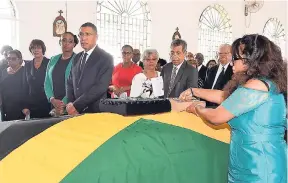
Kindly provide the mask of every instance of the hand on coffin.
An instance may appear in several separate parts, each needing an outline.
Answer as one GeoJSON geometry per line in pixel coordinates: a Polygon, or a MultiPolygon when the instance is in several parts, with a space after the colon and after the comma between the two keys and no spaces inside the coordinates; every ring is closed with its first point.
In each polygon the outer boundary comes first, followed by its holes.
{"type": "Polygon", "coordinates": [[[68,103],[66,107],[66,110],[68,114],[74,116],[79,114],[79,113],[74,106],[73,103],[68,103]]]}
{"type": "Polygon", "coordinates": [[[171,106],[171,111],[179,112],[184,111],[185,111],[187,107],[189,107],[192,103],[191,101],[185,102],[186,101],[182,101],[176,98],[177,99],[173,98],[170,98],[172,99],[169,99],[171,106]]]}
{"type": "Polygon", "coordinates": [[[65,105],[63,101],[56,99],[53,97],[50,99],[50,101],[54,107],[55,109],[56,107],[56,110],[60,111],[64,109],[65,105]]]}
{"type": "Polygon", "coordinates": [[[179,100],[184,101],[190,101],[195,99],[195,98],[192,93],[192,89],[190,88],[188,88],[188,89],[182,92],[179,97],[179,100]]]}
{"type": "Polygon", "coordinates": [[[192,113],[198,116],[197,112],[196,111],[196,107],[199,106],[204,107],[205,109],[206,105],[206,102],[204,101],[195,101],[197,100],[193,101],[191,105],[188,107],[186,109],[187,112],[192,113]]]}

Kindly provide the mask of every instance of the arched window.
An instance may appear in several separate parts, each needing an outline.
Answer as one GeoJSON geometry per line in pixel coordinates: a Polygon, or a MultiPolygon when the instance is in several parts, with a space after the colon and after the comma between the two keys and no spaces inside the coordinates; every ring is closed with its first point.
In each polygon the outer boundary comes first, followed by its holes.
{"type": "MultiPolygon", "coordinates": [[[[16,11],[13,2],[10,0],[0,0],[0,44],[0,48],[4,45],[9,45],[13,47],[13,48],[17,46],[16,26],[16,11]]],[[[0,57],[2,56],[1,54],[0,57]]]]}
{"type": "Polygon", "coordinates": [[[232,41],[232,28],[228,14],[225,10],[221,5],[215,4],[216,5],[207,6],[209,7],[205,8],[201,15],[199,19],[199,25],[198,48],[198,52],[200,52],[204,55],[205,61],[205,63],[212,59],[216,59],[217,57],[217,53],[218,49],[221,44],[228,43],[230,44],[232,41]]]}
{"type": "Polygon", "coordinates": [[[112,54],[114,58],[114,64],[121,62],[121,47],[127,44],[131,45],[134,48],[138,49],[142,52],[148,47],[150,46],[150,28],[151,24],[150,15],[147,2],[145,2],[134,0],[121,0],[109,1],[106,0],[102,1],[97,1],[97,14],[96,16],[97,20],[96,24],[98,29],[99,39],[98,44],[103,48],[112,54]]]}
{"type": "Polygon", "coordinates": [[[264,35],[267,37],[281,48],[282,55],[284,56],[285,54],[286,49],[285,48],[285,34],[284,27],[281,23],[277,18],[270,18],[265,24],[263,31],[263,35],[264,35]]]}

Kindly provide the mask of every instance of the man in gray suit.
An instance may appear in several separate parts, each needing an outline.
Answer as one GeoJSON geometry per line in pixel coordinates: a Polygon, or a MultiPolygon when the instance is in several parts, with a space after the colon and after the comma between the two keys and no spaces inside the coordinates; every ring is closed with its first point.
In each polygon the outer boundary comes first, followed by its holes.
{"type": "Polygon", "coordinates": [[[167,98],[174,98],[179,97],[182,92],[189,88],[197,88],[198,86],[198,70],[189,64],[184,60],[186,55],[187,49],[187,44],[184,40],[180,39],[175,39],[171,44],[170,49],[171,47],[170,58],[171,62],[165,65],[162,70],[161,75],[163,77],[164,87],[164,97],[167,98]]]}
{"type": "Polygon", "coordinates": [[[88,22],[81,26],[79,35],[81,46],[84,50],[76,55],[72,64],[72,67],[70,75],[67,81],[67,94],[68,102],[66,109],[69,115],[75,115],[81,113],[92,113],[99,112],[99,104],[100,100],[107,97],[107,91],[112,77],[113,67],[113,57],[109,54],[97,46],[96,42],[98,37],[97,33],[97,29],[95,25],[88,22]]]}

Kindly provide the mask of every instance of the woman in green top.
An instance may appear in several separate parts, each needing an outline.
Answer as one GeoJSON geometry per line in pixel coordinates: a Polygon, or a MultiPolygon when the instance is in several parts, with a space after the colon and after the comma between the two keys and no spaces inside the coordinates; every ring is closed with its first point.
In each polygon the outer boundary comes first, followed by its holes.
{"type": "Polygon", "coordinates": [[[54,108],[53,110],[58,114],[56,115],[62,115],[64,112],[65,105],[67,104],[66,89],[66,82],[71,70],[73,60],[75,55],[77,55],[73,52],[73,48],[77,45],[79,41],[78,42],[77,36],[70,32],[65,32],[61,37],[60,44],[62,48],[62,54],[57,55],[51,58],[48,64],[46,72],[45,85],[45,91],[48,101],[50,101],[54,108]]]}

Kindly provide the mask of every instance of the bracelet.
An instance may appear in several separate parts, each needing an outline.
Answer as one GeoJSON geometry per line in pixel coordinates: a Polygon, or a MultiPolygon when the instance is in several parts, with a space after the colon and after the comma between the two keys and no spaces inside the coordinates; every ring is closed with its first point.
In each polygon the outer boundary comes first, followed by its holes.
{"type": "Polygon", "coordinates": [[[192,88],[190,88],[191,94],[192,98],[193,96],[193,92],[192,88]]]}

